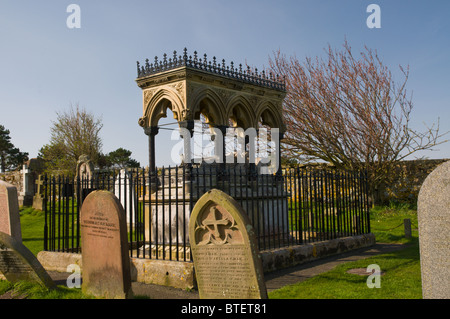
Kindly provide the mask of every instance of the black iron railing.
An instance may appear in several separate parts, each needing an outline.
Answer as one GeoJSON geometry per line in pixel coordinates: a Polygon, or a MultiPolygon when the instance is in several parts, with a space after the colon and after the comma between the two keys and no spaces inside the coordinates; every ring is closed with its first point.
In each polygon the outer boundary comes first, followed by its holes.
{"type": "Polygon", "coordinates": [[[44,250],[68,252],[80,252],[80,211],[84,198],[93,190],[107,190],[113,192],[120,200],[127,215],[128,237],[131,257],[186,261],[191,260],[188,233],[189,216],[196,202],[204,193],[213,188],[220,189],[236,199],[247,213],[257,234],[259,250],[266,250],[301,244],[369,233],[370,226],[367,190],[367,177],[365,173],[303,167],[283,169],[281,175],[259,175],[254,168],[243,165],[235,165],[224,167],[220,165],[199,165],[162,168],[152,172],[142,169],[135,169],[127,171],[105,171],[96,173],[93,178],[50,177],[46,176],[44,180],[44,205],[45,215],[44,238],[44,250]]]}

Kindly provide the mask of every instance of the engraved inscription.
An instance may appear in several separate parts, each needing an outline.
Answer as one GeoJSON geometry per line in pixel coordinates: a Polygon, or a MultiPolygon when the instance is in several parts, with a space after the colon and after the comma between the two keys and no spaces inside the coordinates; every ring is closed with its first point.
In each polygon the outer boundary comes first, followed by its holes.
{"type": "Polygon", "coordinates": [[[31,267],[23,262],[17,255],[15,252],[7,248],[2,248],[0,245],[0,272],[3,272],[6,276],[8,273],[12,273],[19,274],[28,273],[32,271],[31,267]]]}
{"type": "Polygon", "coordinates": [[[81,221],[81,226],[87,230],[85,233],[88,236],[108,238],[113,238],[111,231],[112,232],[118,232],[119,228],[116,223],[109,220],[108,216],[105,216],[105,213],[98,212],[81,221]]]}
{"type": "Polygon", "coordinates": [[[246,255],[246,249],[245,245],[224,245],[220,246],[212,245],[206,246],[192,247],[195,259],[198,280],[203,283],[202,287],[204,294],[211,298],[242,298],[242,296],[247,296],[244,298],[258,298],[259,295],[258,286],[255,276],[253,265],[249,264],[251,259],[246,255]],[[227,269],[226,273],[223,269],[227,269]]]}

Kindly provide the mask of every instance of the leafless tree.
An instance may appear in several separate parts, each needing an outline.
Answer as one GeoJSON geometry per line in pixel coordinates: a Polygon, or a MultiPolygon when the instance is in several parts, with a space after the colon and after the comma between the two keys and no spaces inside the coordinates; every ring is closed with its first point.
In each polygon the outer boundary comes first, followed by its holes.
{"type": "Polygon", "coordinates": [[[406,85],[409,75],[409,68],[399,67],[404,78],[400,83],[396,83],[390,70],[383,64],[376,51],[367,48],[356,57],[346,40],[342,50],[333,50],[329,45],[324,59],[308,58],[302,64],[295,56],[288,58],[278,50],[269,61],[271,71],[284,77],[286,82],[287,95],[284,104],[284,120],[287,127],[284,152],[287,157],[305,160],[321,160],[332,164],[339,168],[354,170],[367,170],[370,183],[370,189],[374,203],[379,203],[385,186],[389,181],[394,165],[416,152],[429,149],[444,142],[441,138],[445,135],[439,133],[439,120],[424,132],[419,132],[410,128],[411,115],[413,108],[412,95],[407,92],[406,85]]]}

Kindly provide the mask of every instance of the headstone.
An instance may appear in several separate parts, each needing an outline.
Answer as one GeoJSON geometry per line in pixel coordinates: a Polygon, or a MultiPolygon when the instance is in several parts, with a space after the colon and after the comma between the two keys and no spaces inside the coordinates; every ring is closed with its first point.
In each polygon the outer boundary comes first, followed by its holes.
{"type": "Polygon", "coordinates": [[[22,170],[20,172],[22,175],[22,191],[20,191],[19,195],[19,199],[21,206],[30,206],[32,205],[34,190],[33,180],[33,176],[31,170],[29,169],[27,164],[23,164],[22,170]]]}
{"type": "Polygon", "coordinates": [[[135,221],[136,201],[135,191],[132,182],[130,182],[130,175],[125,169],[121,169],[116,179],[115,184],[115,195],[119,198],[122,205],[126,213],[126,220],[127,224],[131,224],[134,225],[135,221]]]}
{"type": "Polygon", "coordinates": [[[81,209],[80,223],[81,227],[83,276],[82,290],[85,293],[100,297],[111,299],[123,299],[129,297],[131,293],[131,285],[130,262],[128,246],[125,213],[119,201],[115,195],[107,191],[94,191],[87,196],[81,209]]]}
{"type": "Polygon", "coordinates": [[[420,190],[418,198],[418,211],[419,233],[420,254],[422,286],[423,299],[450,299],[450,160],[438,166],[425,180],[420,190]]]}
{"type": "Polygon", "coordinates": [[[81,182],[82,181],[87,181],[93,178],[94,176],[94,166],[88,155],[81,155],[78,160],[77,163],[75,181],[79,178],[81,182]]]}
{"type": "Polygon", "coordinates": [[[79,160],[77,162],[76,173],[74,181],[75,186],[76,190],[75,196],[82,204],[86,197],[92,192],[96,190],[93,186],[94,176],[94,166],[92,161],[91,161],[89,156],[84,154],[84,155],[79,156],[79,160]],[[78,199],[78,193],[82,197],[78,199]]]}
{"type": "Polygon", "coordinates": [[[38,175],[35,182],[36,186],[36,190],[35,194],[33,198],[33,208],[36,209],[40,210],[44,210],[43,204],[44,202],[44,175],[38,175]]]}
{"type": "Polygon", "coordinates": [[[56,287],[54,282],[34,255],[21,243],[6,233],[0,232],[0,273],[4,275],[6,279],[12,283],[23,280],[35,282],[50,289],[56,287]]]}
{"type": "Polygon", "coordinates": [[[254,231],[245,212],[233,198],[219,190],[213,189],[204,194],[197,202],[193,209],[189,224],[189,232],[191,248],[199,293],[200,298],[207,299],[264,299],[268,297],[263,276],[262,265],[258,250],[254,231]]]}
{"type": "Polygon", "coordinates": [[[19,210],[18,197],[17,191],[16,187],[10,184],[0,180],[0,231],[9,235],[16,239],[17,241],[22,242],[22,236],[21,231],[19,210]]]}

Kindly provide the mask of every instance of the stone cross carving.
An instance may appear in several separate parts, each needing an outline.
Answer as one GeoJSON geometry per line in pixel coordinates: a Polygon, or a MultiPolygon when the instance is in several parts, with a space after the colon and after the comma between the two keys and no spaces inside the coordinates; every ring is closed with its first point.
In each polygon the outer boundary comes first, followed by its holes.
{"type": "Polygon", "coordinates": [[[224,219],[217,219],[217,213],[220,213],[219,212],[216,207],[211,207],[210,212],[211,218],[207,219],[205,219],[202,223],[202,225],[209,229],[209,242],[214,241],[212,242],[219,243],[225,243],[227,239],[227,238],[226,234],[222,240],[221,235],[219,231],[219,225],[223,225],[223,226],[227,225],[231,223],[231,221],[226,218],[224,219]],[[207,226],[213,226],[213,229],[212,229],[207,226]]]}

